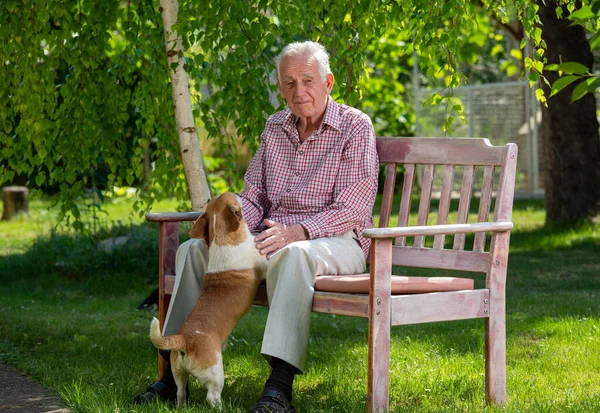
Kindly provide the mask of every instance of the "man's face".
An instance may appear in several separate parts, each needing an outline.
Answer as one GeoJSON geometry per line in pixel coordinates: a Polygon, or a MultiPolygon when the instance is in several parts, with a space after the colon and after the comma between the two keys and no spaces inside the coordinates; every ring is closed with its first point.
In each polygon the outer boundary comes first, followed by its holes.
{"type": "Polygon", "coordinates": [[[324,113],[327,103],[327,98],[333,85],[334,79],[332,74],[328,74],[324,82],[319,73],[318,61],[314,58],[300,55],[285,58],[280,65],[280,79],[278,83],[280,95],[284,98],[293,114],[301,118],[317,121],[324,113]]]}

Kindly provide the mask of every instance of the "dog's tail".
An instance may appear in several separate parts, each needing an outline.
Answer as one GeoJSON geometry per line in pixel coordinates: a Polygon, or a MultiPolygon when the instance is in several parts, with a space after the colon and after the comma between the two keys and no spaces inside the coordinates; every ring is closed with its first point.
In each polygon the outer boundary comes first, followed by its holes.
{"type": "Polygon", "coordinates": [[[150,334],[150,338],[155,347],[161,350],[171,350],[182,351],[186,349],[185,341],[184,337],[179,334],[168,336],[162,336],[160,329],[159,322],[157,318],[153,318],[151,323],[150,334]]]}

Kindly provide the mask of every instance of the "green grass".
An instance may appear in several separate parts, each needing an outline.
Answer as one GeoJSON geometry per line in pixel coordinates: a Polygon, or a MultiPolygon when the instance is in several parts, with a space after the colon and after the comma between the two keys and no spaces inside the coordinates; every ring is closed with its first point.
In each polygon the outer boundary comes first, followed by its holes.
{"type": "MultiPolygon", "coordinates": [[[[153,312],[135,310],[138,304],[155,287],[157,263],[157,226],[127,215],[131,201],[107,205],[98,228],[82,236],[60,228],[52,232],[55,215],[42,200],[31,203],[32,214],[9,223],[0,222],[0,361],[11,363],[59,395],[74,412],[174,412],[174,405],[160,403],[140,408],[131,404],[132,397],[156,377],[156,353],[147,336],[153,312]],[[132,237],[129,243],[110,254],[97,249],[96,243],[104,237],[127,234],[132,237]]],[[[541,201],[517,201],[515,206],[507,288],[507,372],[508,404],[503,408],[486,407],[484,397],[483,321],[474,320],[396,327],[392,329],[391,412],[591,412],[600,410],[600,234],[598,226],[584,226],[571,231],[543,228],[544,212],[541,201]]],[[[360,319],[313,313],[307,372],[296,379],[294,404],[300,412],[366,412],[366,353],[367,321],[360,319]]],[[[235,329],[224,357],[226,380],[223,396],[225,412],[246,412],[260,393],[269,369],[259,353],[266,316],[266,308],[253,308],[235,329]]],[[[206,392],[193,381],[189,412],[213,412],[204,401],[206,392]]],[[[157,206],[157,210],[172,210],[176,205],[168,203],[157,206]]],[[[480,286],[484,279],[477,275],[476,281],[480,286]]]]}

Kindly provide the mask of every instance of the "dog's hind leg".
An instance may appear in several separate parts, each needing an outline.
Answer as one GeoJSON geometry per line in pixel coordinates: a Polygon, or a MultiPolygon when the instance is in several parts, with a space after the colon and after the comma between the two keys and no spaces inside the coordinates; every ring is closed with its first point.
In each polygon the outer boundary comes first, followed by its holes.
{"type": "Polygon", "coordinates": [[[220,353],[217,356],[217,363],[213,366],[206,370],[203,375],[204,380],[207,390],[207,400],[210,405],[214,407],[221,404],[221,393],[223,389],[224,385],[224,372],[223,368],[222,357],[220,353]]]}
{"type": "Polygon", "coordinates": [[[177,386],[177,406],[181,407],[185,404],[186,400],[186,385],[189,378],[189,373],[183,369],[179,363],[175,362],[176,363],[172,363],[172,370],[174,379],[177,386]]]}

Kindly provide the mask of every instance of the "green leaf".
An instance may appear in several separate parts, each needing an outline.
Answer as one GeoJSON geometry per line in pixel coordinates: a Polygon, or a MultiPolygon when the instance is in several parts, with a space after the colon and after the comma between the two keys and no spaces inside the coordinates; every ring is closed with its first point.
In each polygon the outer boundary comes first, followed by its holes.
{"type": "Polygon", "coordinates": [[[558,93],[559,92],[567,86],[572,83],[578,79],[580,79],[580,76],[572,75],[567,75],[569,76],[565,76],[561,77],[555,81],[552,85],[550,96],[551,97],[558,93]]]}
{"type": "Polygon", "coordinates": [[[557,70],[565,72],[567,74],[587,74],[588,72],[588,68],[584,65],[578,62],[566,62],[559,64],[557,70]]]}
{"type": "Polygon", "coordinates": [[[524,49],[527,43],[527,40],[524,38],[523,38],[520,43],[520,49],[524,49]]]}
{"type": "Polygon", "coordinates": [[[510,52],[510,55],[514,58],[518,60],[521,60],[522,58],[522,54],[521,50],[516,49],[512,49],[510,52]]]}
{"type": "Polygon", "coordinates": [[[531,72],[528,77],[530,86],[531,87],[538,81],[540,74],[536,72],[531,72]]]}
{"type": "Polygon", "coordinates": [[[540,89],[536,89],[535,93],[536,97],[536,99],[542,103],[544,103],[546,102],[546,98],[544,94],[543,89],[539,88],[540,89]]]}
{"type": "Polygon", "coordinates": [[[589,6],[584,6],[569,15],[568,19],[571,20],[588,20],[596,17],[595,13],[592,10],[589,6]]]}
{"type": "MultiPolygon", "coordinates": [[[[600,42],[600,31],[597,31],[590,40],[590,49],[592,50],[596,48],[600,42]]],[[[600,5],[600,2],[596,4],[600,5]]]]}
{"type": "Polygon", "coordinates": [[[40,186],[44,183],[45,179],[45,175],[43,173],[41,173],[37,175],[36,174],[35,181],[38,186],[40,186]]]}
{"type": "Polygon", "coordinates": [[[586,79],[579,84],[577,86],[573,91],[572,96],[571,103],[572,103],[580,99],[590,92],[594,92],[597,87],[598,87],[599,79],[594,77],[591,77],[586,79]]]}

